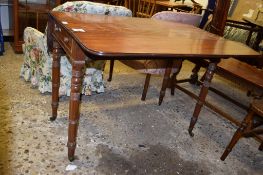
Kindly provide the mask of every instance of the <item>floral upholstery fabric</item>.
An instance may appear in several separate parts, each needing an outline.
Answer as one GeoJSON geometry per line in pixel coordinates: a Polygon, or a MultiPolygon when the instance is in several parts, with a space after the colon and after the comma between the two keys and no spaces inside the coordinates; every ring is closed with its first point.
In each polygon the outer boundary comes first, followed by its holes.
{"type": "Polygon", "coordinates": [[[86,1],[75,1],[73,2],[67,2],[53,9],[53,11],[74,12],[77,13],[100,14],[103,15],[116,16],[132,16],[132,12],[128,9],[122,6],[117,6],[99,3],[92,2],[86,1]]]}
{"type": "MultiPolygon", "coordinates": [[[[250,31],[239,28],[228,26],[226,26],[224,32],[224,38],[225,38],[235,41],[243,43],[246,43],[246,40],[249,34],[249,32],[250,31]]],[[[251,38],[249,45],[251,47],[252,47],[256,39],[256,37],[257,33],[253,32],[251,38]]]]}
{"type": "MultiPolygon", "coordinates": [[[[24,58],[24,62],[21,68],[20,76],[26,80],[31,82],[32,87],[37,87],[41,93],[51,92],[52,88],[52,54],[47,52],[47,42],[46,35],[31,27],[27,27],[24,31],[24,42],[23,46],[24,58]]],[[[120,16],[131,16],[132,12],[128,9],[124,7],[90,2],[86,1],[77,1],[73,2],[68,2],[61,5],[53,9],[55,11],[59,11],[79,13],[99,14],[103,15],[120,16]]],[[[86,68],[84,76],[82,89],[82,93],[86,95],[91,95],[93,91],[99,93],[104,92],[103,72],[105,61],[93,61],[86,68]]],[[[66,56],[61,56],[60,77],[60,85],[59,94],[70,96],[71,72],[71,65],[66,56]]]]}

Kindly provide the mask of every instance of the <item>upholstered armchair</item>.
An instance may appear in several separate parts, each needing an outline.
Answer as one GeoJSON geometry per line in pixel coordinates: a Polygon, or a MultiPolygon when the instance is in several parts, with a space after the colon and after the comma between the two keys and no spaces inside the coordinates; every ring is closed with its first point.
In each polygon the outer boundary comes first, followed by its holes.
{"type": "MultiPolygon", "coordinates": [[[[27,27],[24,31],[24,43],[23,47],[24,57],[24,61],[21,70],[20,76],[26,80],[31,82],[32,87],[37,87],[41,93],[51,92],[52,88],[51,86],[52,78],[52,53],[49,53],[47,49],[47,40],[46,35],[31,27],[27,27]]],[[[76,13],[83,13],[104,15],[115,16],[132,16],[132,12],[128,9],[124,7],[120,6],[116,6],[86,1],[77,1],[73,2],[67,2],[53,9],[53,11],[69,12],[76,13]]],[[[93,91],[99,93],[104,92],[103,74],[103,70],[105,65],[105,61],[94,61],[86,66],[82,89],[82,93],[86,95],[91,95],[93,91]]],[[[60,85],[59,94],[70,96],[71,65],[66,56],[61,57],[60,81],[60,85]]]]}

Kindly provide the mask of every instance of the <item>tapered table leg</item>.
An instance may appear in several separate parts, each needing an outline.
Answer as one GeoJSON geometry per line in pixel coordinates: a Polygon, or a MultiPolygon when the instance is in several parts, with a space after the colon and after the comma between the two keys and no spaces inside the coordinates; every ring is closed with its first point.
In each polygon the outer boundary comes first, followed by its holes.
{"type": "Polygon", "coordinates": [[[177,82],[176,83],[177,79],[177,76],[179,73],[182,67],[183,60],[179,59],[175,60],[174,59],[173,67],[176,66],[174,67],[178,69],[177,70],[176,72],[172,74],[172,76],[170,80],[171,94],[172,95],[174,95],[175,85],[177,82]]]}
{"type": "Polygon", "coordinates": [[[199,96],[199,98],[196,104],[193,115],[191,119],[190,125],[188,131],[190,135],[190,136],[194,136],[194,133],[193,135],[192,131],[196,123],[200,112],[203,105],[205,101],[205,99],[207,95],[208,91],[213,75],[216,68],[216,64],[218,63],[212,62],[210,63],[209,64],[207,72],[206,70],[205,78],[204,82],[203,82],[199,96]]]}
{"type": "Polygon", "coordinates": [[[70,99],[69,116],[68,136],[68,144],[67,142],[68,149],[68,159],[71,161],[75,160],[74,159],[75,150],[76,146],[76,140],[78,127],[79,121],[80,111],[79,113],[80,100],[81,88],[83,76],[83,70],[85,65],[85,61],[73,61],[72,66],[72,70],[71,89],[70,99]]]}
{"type": "Polygon", "coordinates": [[[57,118],[57,113],[59,97],[59,93],[60,79],[60,58],[62,53],[62,49],[59,44],[55,41],[53,43],[53,54],[52,71],[52,104],[51,102],[52,110],[52,117],[50,117],[50,120],[53,121],[57,118]]]}
{"type": "Polygon", "coordinates": [[[172,60],[168,60],[167,62],[167,66],[166,67],[164,76],[161,89],[160,93],[159,100],[158,104],[161,105],[164,97],[165,95],[166,89],[168,86],[170,78],[170,76],[172,68],[173,62],[172,60]]]}
{"type": "Polygon", "coordinates": [[[151,75],[152,74],[146,74],[146,78],[145,81],[142,95],[141,100],[144,101],[145,101],[148,89],[150,81],[151,75]]]}

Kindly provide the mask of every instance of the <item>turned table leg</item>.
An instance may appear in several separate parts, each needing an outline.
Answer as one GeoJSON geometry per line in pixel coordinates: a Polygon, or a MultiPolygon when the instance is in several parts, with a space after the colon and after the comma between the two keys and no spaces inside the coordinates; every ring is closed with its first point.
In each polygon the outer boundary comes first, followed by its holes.
{"type": "Polygon", "coordinates": [[[59,93],[60,79],[60,58],[62,53],[62,49],[59,44],[55,41],[53,43],[53,54],[52,71],[52,104],[51,102],[52,110],[52,117],[50,117],[50,120],[53,121],[57,118],[57,113],[59,97],[59,93]]]}
{"type": "Polygon", "coordinates": [[[83,70],[85,66],[85,61],[73,61],[72,66],[72,71],[71,88],[70,101],[69,112],[69,116],[68,135],[68,144],[67,142],[68,150],[68,159],[71,161],[75,160],[74,159],[75,150],[76,146],[76,140],[78,127],[80,114],[79,110],[80,102],[81,89],[82,81],[84,74],[83,75],[83,70]]]}
{"type": "Polygon", "coordinates": [[[212,62],[210,64],[209,62],[208,70],[207,70],[205,75],[205,79],[202,85],[198,100],[197,101],[192,118],[191,119],[190,125],[188,131],[190,135],[190,136],[194,136],[194,133],[193,135],[192,131],[196,123],[200,112],[203,105],[205,101],[205,99],[207,95],[208,91],[213,75],[216,68],[216,64],[218,63],[212,62]]]}

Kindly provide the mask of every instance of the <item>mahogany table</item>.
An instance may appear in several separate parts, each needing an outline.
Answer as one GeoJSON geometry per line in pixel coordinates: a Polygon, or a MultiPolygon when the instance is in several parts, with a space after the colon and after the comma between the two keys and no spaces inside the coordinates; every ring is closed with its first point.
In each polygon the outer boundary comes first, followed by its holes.
{"type": "Polygon", "coordinates": [[[60,57],[63,51],[69,56],[72,67],[72,75],[69,114],[68,139],[68,157],[70,161],[74,161],[74,156],[80,111],[79,110],[82,80],[83,78],[83,71],[85,64],[91,60],[99,60],[122,59],[130,60],[133,59],[167,59],[167,69],[172,65],[171,62],[175,59],[194,59],[192,60],[206,59],[210,60],[208,69],[193,115],[189,132],[191,132],[206,98],[207,93],[216,65],[221,58],[227,58],[231,57],[240,58],[256,58],[261,57],[258,53],[243,44],[227,40],[223,38],[189,25],[158,20],[143,18],[120,17],[112,16],[81,14],[73,13],[50,12],[48,24],[48,44],[49,50],[53,49],[52,78],[52,115],[51,120],[55,120],[57,116],[58,102],[59,98],[58,93],[59,88],[60,62],[60,57]]]}

